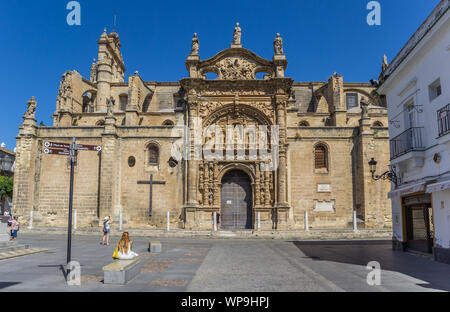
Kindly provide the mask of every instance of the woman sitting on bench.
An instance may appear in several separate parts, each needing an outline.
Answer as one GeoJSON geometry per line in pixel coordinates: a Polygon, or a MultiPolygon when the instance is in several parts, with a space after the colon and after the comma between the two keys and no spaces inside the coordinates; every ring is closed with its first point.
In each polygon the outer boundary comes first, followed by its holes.
{"type": "Polygon", "coordinates": [[[138,256],[138,254],[132,251],[132,242],[129,237],[129,233],[128,232],[124,232],[122,236],[122,237],[118,243],[117,248],[118,253],[117,254],[117,258],[120,260],[127,260],[132,259],[138,256]]]}

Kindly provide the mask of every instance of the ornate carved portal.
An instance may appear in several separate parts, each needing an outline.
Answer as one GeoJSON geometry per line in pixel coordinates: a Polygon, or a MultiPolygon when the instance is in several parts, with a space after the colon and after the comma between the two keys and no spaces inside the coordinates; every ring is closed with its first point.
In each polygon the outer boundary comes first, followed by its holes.
{"type": "Polygon", "coordinates": [[[259,162],[245,162],[207,161],[202,161],[199,166],[199,191],[200,193],[199,204],[203,209],[220,210],[220,203],[222,184],[222,179],[225,174],[232,170],[240,170],[246,173],[251,178],[252,192],[253,196],[252,201],[254,205],[253,209],[269,209],[273,208],[274,202],[274,176],[273,172],[265,171],[260,170],[259,162]]]}
{"type": "MultiPolygon", "coordinates": [[[[205,211],[214,211],[221,212],[222,178],[229,172],[233,170],[239,170],[248,175],[251,180],[252,211],[263,210],[271,210],[274,206],[275,201],[274,186],[274,172],[266,171],[262,171],[260,166],[263,161],[257,159],[249,160],[252,148],[255,156],[257,153],[257,146],[254,146],[252,142],[256,142],[256,136],[254,141],[250,140],[251,134],[245,131],[243,150],[239,150],[239,146],[233,143],[232,149],[234,154],[235,160],[230,161],[226,160],[227,155],[224,149],[223,154],[225,160],[203,160],[199,162],[198,169],[199,174],[198,187],[199,193],[198,200],[199,208],[205,211]],[[242,155],[243,159],[241,161],[237,160],[238,155],[242,155]]],[[[273,110],[270,110],[271,104],[259,103],[262,109],[266,108],[267,115],[261,111],[255,108],[258,103],[244,104],[237,104],[235,99],[235,103],[225,105],[218,103],[202,103],[200,116],[205,115],[203,129],[204,130],[212,125],[218,126],[224,131],[225,137],[221,139],[223,143],[227,142],[227,134],[226,127],[240,125],[245,128],[256,129],[255,136],[259,126],[264,126],[268,128],[267,138],[270,138],[270,125],[272,124],[273,110]],[[208,110],[212,110],[211,114],[208,110]]],[[[270,145],[268,145],[268,151],[270,151],[270,145]]],[[[257,214],[252,213],[253,217],[257,214]]],[[[227,143],[222,146],[226,147],[227,143]]]]}
{"type": "Polygon", "coordinates": [[[284,70],[287,64],[284,55],[276,55],[273,61],[265,60],[248,50],[238,47],[234,47],[223,51],[206,60],[200,60],[198,56],[189,56],[185,64],[191,76],[180,81],[185,97],[187,112],[186,118],[191,134],[197,133],[198,121],[201,120],[202,146],[212,149],[208,159],[204,152],[201,159],[195,158],[194,151],[194,143],[191,142],[191,160],[186,161],[187,182],[185,188],[185,228],[210,228],[213,212],[221,213],[222,178],[230,171],[237,170],[245,173],[251,180],[252,227],[256,228],[256,218],[260,215],[263,229],[275,228],[279,225],[286,226],[290,207],[287,201],[286,143],[286,105],[293,81],[289,78],[284,78],[284,70]],[[278,165],[274,171],[264,171],[271,160],[261,156],[261,133],[265,131],[266,136],[264,149],[266,153],[276,153],[279,157],[278,165]],[[209,72],[217,73],[217,79],[209,80],[205,74],[209,72]],[[262,79],[257,79],[255,75],[262,72],[268,74],[262,79]],[[272,126],[276,126],[277,133],[273,132],[272,126]],[[240,137],[242,141],[236,141],[235,137],[240,137]]]}

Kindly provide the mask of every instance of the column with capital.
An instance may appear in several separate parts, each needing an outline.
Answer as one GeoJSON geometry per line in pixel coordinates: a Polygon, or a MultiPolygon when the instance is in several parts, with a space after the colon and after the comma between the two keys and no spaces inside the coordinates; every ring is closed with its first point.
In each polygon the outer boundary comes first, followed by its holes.
{"type": "Polygon", "coordinates": [[[277,187],[277,207],[288,207],[286,189],[287,164],[286,155],[287,151],[286,126],[286,112],[285,112],[287,100],[286,96],[276,96],[276,105],[277,121],[279,128],[279,163],[277,173],[278,180],[277,187]]]}
{"type": "Polygon", "coordinates": [[[186,229],[197,227],[197,219],[196,217],[198,205],[198,191],[199,169],[199,163],[201,154],[196,149],[197,145],[202,142],[197,142],[198,140],[195,132],[199,130],[198,119],[198,105],[197,100],[192,97],[188,99],[188,125],[190,132],[186,138],[185,144],[190,144],[190,152],[189,150],[190,159],[185,160],[187,177],[186,176],[187,186],[187,195],[186,202],[184,206],[185,210],[185,225],[186,229]]]}
{"type": "Polygon", "coordinates": [[[276,105],[277,123],[279,127],[279,158],[276,179],[277,182],[276,187],[276,205],[274,211],[273,220],[275,229],[281,229],[289,227],[292,221],[289,217],[290,206],[287,200],[287,188],[288,183],[287,178],[287,147],[288,149],[286,126],[286,110],[288,95],[276,95],[276,105]]]}

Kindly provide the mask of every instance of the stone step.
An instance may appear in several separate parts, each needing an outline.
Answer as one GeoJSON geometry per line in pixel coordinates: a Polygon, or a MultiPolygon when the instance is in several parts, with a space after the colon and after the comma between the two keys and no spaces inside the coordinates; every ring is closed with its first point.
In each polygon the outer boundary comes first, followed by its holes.
{"type": "Polygon", "coordinates": [[[47,252],[52,250],[53,249],[39,248],[25,248],[27,249],[23,249],[5,252],[1,252],[0,255],[0,260],[3,260],[17,257],[29,255],[38,253],[43,252],[47,252]]]}
{"type": "MultiPolygon", "coordinates": [[[[388,239],[392,237],[392,229],[362,229],[355,232],[351,229],[313,229],[306,231],[302,229],[298,230],[265,230],[261,231],[251,230],[245,230],[231,231],[225,230],[214,232],[210,230],[192,230],[174,229],[168,232],[163,229],[125,228],[121,231],[117,228],[113,228],[111,236],[121,236],[122,232],[127,231],[133,236],[154,237],[192,237],[223,238],[285,238],[289,237],[299,239],[327,238],[356,239],[369,238],[367,239],[380,238],[388,239]]],[[[39,233],[67,235],[67,229],[59,227],[49,228],[51,227],[37,227],[21,232],[24,233],[39,233]]],[[[101,228],[90,228],[79,228],[73,231],[73,235],[102,235],[101,228]]]]}
{"type": "Polygon", "coordinates": [[[13,244],[10,246],[0,247],[0,253],[19,250],[25,249],[28,249],[29,247],[29,245],[25,245],[13,244]]]}
{"type": "Polygon", "coordinates": [[[17,241],[3,241],[5,242],[0,242],[0,248],[6,247],[10,247],[9,246],[17,244],[17,241]]]}

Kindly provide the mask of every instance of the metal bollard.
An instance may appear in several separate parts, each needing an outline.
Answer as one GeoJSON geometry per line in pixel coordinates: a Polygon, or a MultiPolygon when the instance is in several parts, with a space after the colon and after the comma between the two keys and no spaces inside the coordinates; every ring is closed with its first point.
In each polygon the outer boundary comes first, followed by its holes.
{"type": "Polygon", "coordinates": [[[28,229],[32,229],[33,225],[33,210],[31,210],[30,213],[30,219],[28,229]]]}
{"type": "Polygon", "coordinates": [[[305,230],[308,231],[309,231],[309,224],[308,213],[309,212],[305,211],[305,230]]]}
{"type": "Polygon", "coordinates": [[[167,215],[167,225],[166,229],[168,233],[170,230],[170,213],[168,210],[167,215]]]}
{"type": "Polygon", "coordinates": [[[257,230],[260,231],[261,229],[261,214],[262,213],[258,212],[257,217],[257,230]]]}

